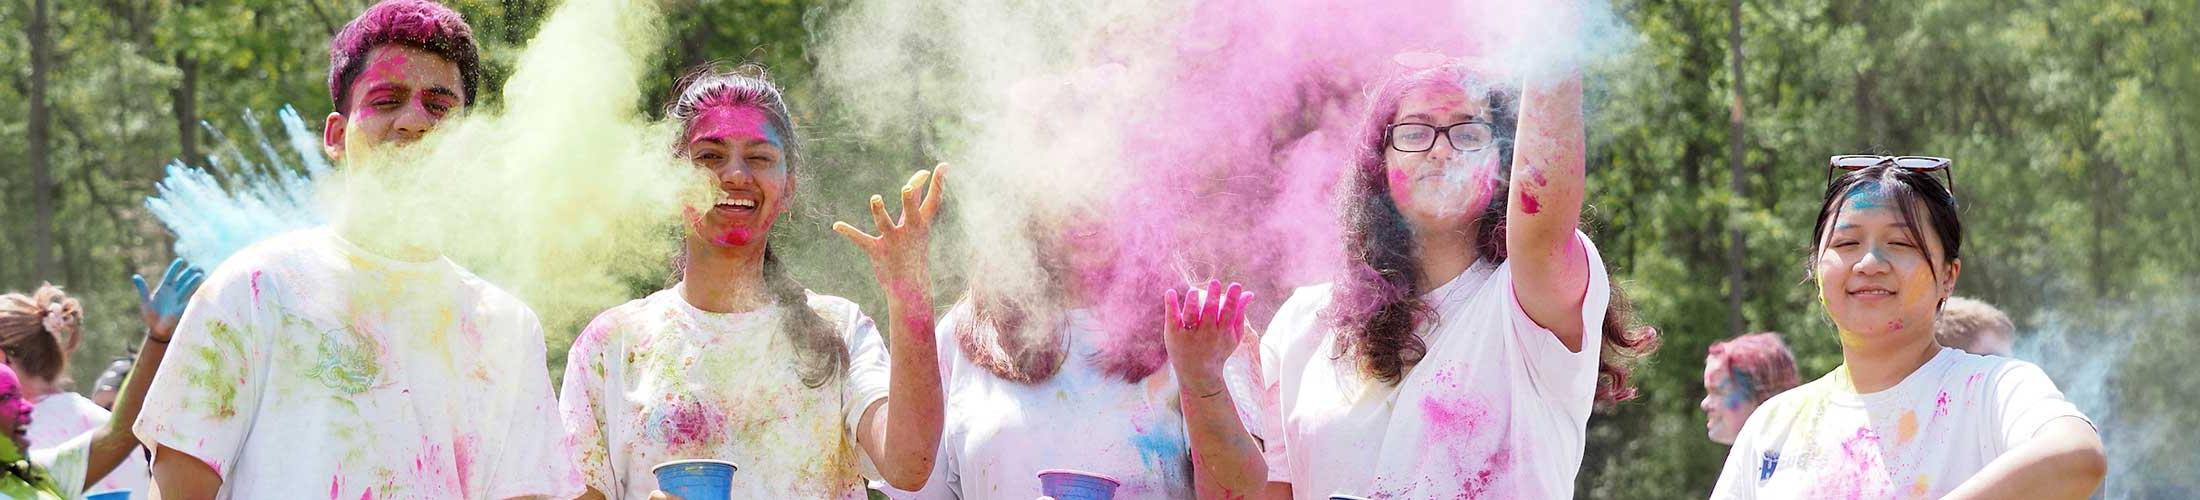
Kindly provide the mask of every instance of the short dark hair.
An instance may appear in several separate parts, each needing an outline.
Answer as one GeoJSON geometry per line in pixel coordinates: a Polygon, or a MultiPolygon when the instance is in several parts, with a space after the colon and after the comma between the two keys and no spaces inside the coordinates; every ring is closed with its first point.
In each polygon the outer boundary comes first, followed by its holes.
{"type": "Polygon", "coordinates": [[[329,88],[335,111],[347,113],[351,87],[362,70],[367,53],[377,46],[400,44],[424,50],[449,60],[457,66],[462,80],[465,104],[471,105],[475,102],[479,87],[480,73],[478,49],[471,29],[460,14],[446,6],[427,0],[383,0],[369,8],[347,24],[330,42],[330,65],[329,88]]]}

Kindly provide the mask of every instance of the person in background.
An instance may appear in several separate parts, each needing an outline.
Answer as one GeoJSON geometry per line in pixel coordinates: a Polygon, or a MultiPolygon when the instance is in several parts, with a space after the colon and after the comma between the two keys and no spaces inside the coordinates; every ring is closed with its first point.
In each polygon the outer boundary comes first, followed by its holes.
{"type": "Polygon", "coordinates": [[[130,373],[130,367],[134,363],[138,353],[132,352],[112,360],[107,367],[96,380],[94,390],[89,397],[91,401],[104,409],[111,410],[122,383],[130,373]]]}
{"type": "Polygon", "coordinates": [[[1795,359],[1777,332],[1760,332],[1739,336],[1709,346],[1703,378],[1707,396],[1699,403],[1706,415],[1709,438],[1718,443],[1731,445],[1749,415],[1768,399],[1797,385],[1799,377],[1795,359]]]}
{"type": "Polygon", "coordinates": [[[1935,336],[1942,345],[1978,355],[2011,356],[2015,340],[2015,327],[2012,321],[2003,311],[1988,303],[1964,297],[1950,297],[1940,314],[1934,321],[1935,336]]]}
{"type": "MultiPolygon", "coordinates": [[[[105,478],[121,479],[133,497],[149,497],[143,451],[131,428],[148,391],[149,377],[124,383],[112,417],[97,409],[98,419],[80,431],[45,442],[33,442],[31,429],[47,421],[32,404],[23,379],[9,364],[0,364],[0,429],[8,438],[0,441],[0,497],[16,499],[76,499],[88,491],[114,491],[119,488],[91,484],[105,478]],[[120,469],[128,460],[137,464],[135,469],[120,469]]],[[[147,328],[137,369],[146,374],[157,370],[186,304],[205,274],[178,260],[170,265],[157,288],[149,288],[142,277],[133,277],[141,298],[140,316],[147,328]]],[[[0,295],[0,335],[57,338],[81,324],[81,309],[57,288],[47,284],[33,294],[0,295]]],[[[52,367],[25,355],[42,347],[35,343],[5,345],[10,362],[47,369],[52,367]]]]}
{"type": "MultiPolygon", "coordinates": [[[[49,283],[29,294],[9,294],[0,298],[0,304],[9,320],[0,320],[0,363],[13,368],[23,398],[32,405],[33,411],[26,429],[30,445],[35,448],[52,447],[85,432],[105,425],[110,420],[110,411],[92,400],[63,388],[70,361],[81,342],[83,313],[80,302],[49,283]]],[[[132,454],[115,473],[89,486],[89,491],[134,490],[134,498],[142,498],[149,480],[149,469],[144,455],[132,454]]]]}

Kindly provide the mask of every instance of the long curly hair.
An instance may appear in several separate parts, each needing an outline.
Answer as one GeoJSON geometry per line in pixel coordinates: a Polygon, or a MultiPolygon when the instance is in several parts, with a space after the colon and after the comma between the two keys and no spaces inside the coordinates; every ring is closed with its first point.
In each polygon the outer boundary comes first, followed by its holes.
{"type": "MultiPolygon", "coordinates": [[[[1480,79],[1463,65],[1445,65],[1398,76],[1381,85],[1372,97],[1367,117],[1361,126],[1353,164],[1341,194],[1347,270],[1335,285],[1335,300],[1321,313],[1325,323],[1339,331],[1335,339],[1338,356],[1351,356],[1364,374],[1392,386],[1402,379],[1405,371],[1422,359],[1428,350],[1417,329],[1435,315],[1419,284],[1424,277],[1412,228],[1391,196],[1385,161],[1386,132],[1407,92],[1437,85],[1465,86],[1480,79]]],[[[1632,399],[1636,393],[1627,383],[1634,364],[1656,348],[1658,336],[1656,329],[1638,324],[1631,304],[1615,284],[1603,324],[1597,400],[1604,404],[1632,399]]],[[[1501,262],[1506,258],[1505,237],[1506,192],[1517,122],[1512,93],[1494,86],[1485,95],[1499,156],[1500,182],[1474,221],[1475,250],[1481,261],[1501,262]]]]}
{"type": "MultiPolygon", "coordinates": [[[[763,67],[751,64],[729,69],[717,64],[709,64],[691,72],[679,81],[676,97],[666,109],[665,116],[682,124],[683,132],[706,110],[722,106],[753,107],[765,111],[769,124],[782,140],[783,157],[790,174],[799,169],[804,150],[781,89],[772,82],[763,67]]],[[[781,317],[781,330],[800,354],[795,364],[804,384],[813,388],[820,387],[847,371],[849,360],[846,342],[821,315],[808,305],[807,289],[786,271],[776,251],[767,244],[762,263],[762,272],[768,293],[776,305],[787,310],[781,317]]],[[[683,159],[688,154],[683,143],[675,150],[683,159]]]]}

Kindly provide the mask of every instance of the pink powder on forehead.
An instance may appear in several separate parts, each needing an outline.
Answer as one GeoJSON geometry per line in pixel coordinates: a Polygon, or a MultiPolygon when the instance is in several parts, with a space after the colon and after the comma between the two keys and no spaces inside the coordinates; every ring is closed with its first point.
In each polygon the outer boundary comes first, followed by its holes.
{"type": "Polygon", "coordinates": [[[775,146],[782,146],[776,127],[772,124],[770,114],[760,107],[745,105],[721,105],[708,107],[700,112],[689,127],[686,141],[691,144],[705,140],[716,140],[731,144],[758,141],[767,142],[775,146]]]}

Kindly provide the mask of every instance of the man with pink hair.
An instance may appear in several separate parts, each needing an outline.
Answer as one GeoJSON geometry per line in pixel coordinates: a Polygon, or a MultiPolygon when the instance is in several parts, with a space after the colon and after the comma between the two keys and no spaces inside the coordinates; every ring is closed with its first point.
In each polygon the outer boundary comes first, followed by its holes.
{"type": "MultiPolygon", "coordinates": [[[[573,498],[582,492],[549,385],[542,328],[536,314],[522,301],[437,254],[363,238],[342,222],[280,235],[241,250],[208,276],[173,337],[179,358],[158,373],[134,432],[156,453],[153,469],[159,492],[169,498],[292,498],[327,491],[330,498],[573,498]]],[[[352,20],[331,42],[329,90],[334,108],[325,121],[324,149],[347,166],[384,150],[411,144],[475,101],[481,82],[472,30],[456,11],[427,0],[383,0],[352,20]]]]}
{"type": "Polygon", "coordinates": [[[1706,413],[1709,438],[1716,442],[1731,445],[1751,413],[1760,405],[1774,396],[1798,385],[1799,376],[1794,357],[1777,332],[1757,332],[1713,344],[1708,351],[1704,376],[1706,395],[1699,407],[1706,413]]]}

